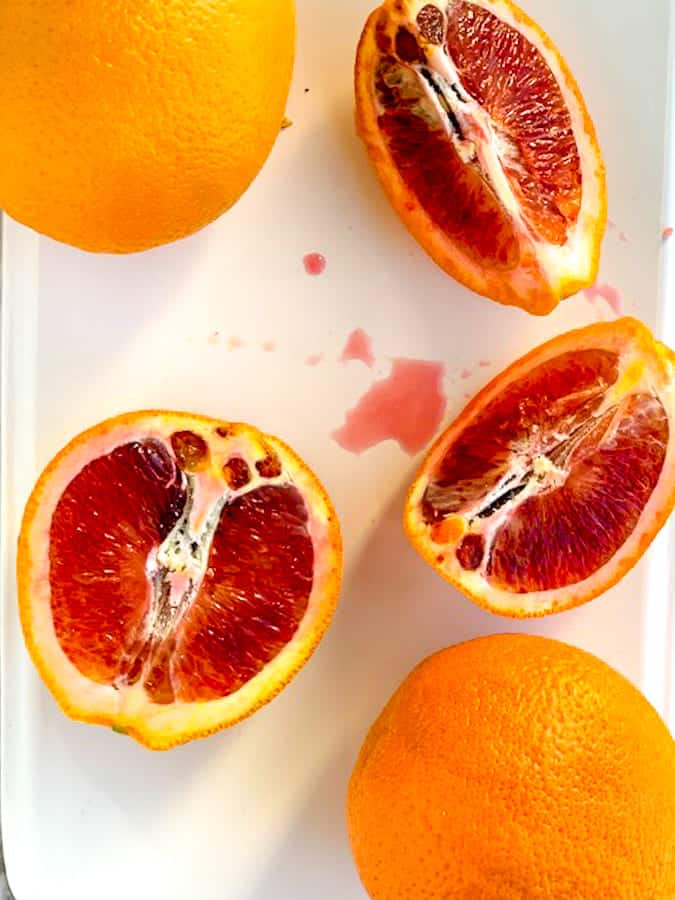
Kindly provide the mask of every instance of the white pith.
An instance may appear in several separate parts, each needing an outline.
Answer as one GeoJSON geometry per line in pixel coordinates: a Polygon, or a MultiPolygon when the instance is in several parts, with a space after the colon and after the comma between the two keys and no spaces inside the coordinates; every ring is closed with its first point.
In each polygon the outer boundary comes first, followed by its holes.
{"type": "MultiPolygon", "coordinates": [[[[567,101],[581,168],[581,204],[577,220],[569,224],[565,244],[559,245],[547,242],[534,231],[527,221],[502,164],[510,151],[488,113],[472,98],[464,87],[455,67],[444,46],[431,45],[418,30],[417,16],[423,7],[433,4],[442,14],[454,0],[430,4],[425,0],[405,0],[399,3],[387,2],[387,33],[393,37],[400,26],[415,33],[428,61],[426,65],[418,63],[400,63],[417,73],[419,83],[436,113],[436,119],[463,160],[477,163],[510,219],[521,248],[527,248],[533,261],[554,295],[560,295],[566,284],[588,284],[593,278],[597,261],[589,250],[589,236],[602,220],[604,206],[603,193],[604,176],[596,155],[592,138],[587,132],[584,111],[577,103],[569,83],[569,76],[563,69],[555,52],[541,40],[541,35],[525,21],[515,17],[512,8],[501,0],[471,0],[471,4],[485,9],[522,35],[540,51],[567,101]],[[437,94],[419,71],[427,68],[443,91],[443,99],[460,123],[467,139],[461,141],[453,130],[437,94]],[[450,85],[458,87],[463,99],[456,96],[450,85]]],[[[533,288],[531,271],[516,273],[515,280],[525,295],[533,288]]],[[[383,111],[373,91],[372,103],[379,114],[383,111]]]]}
{"type": "MultiPolygon", "coordinates": [[[[143,633],[137,636],[137,651],[150,642],[158,644],[178,629],[181,621],[190,608],[199,592],[208,564],[210,549],[222,510],[230,498],[222,493],[212,504],[200,530],[191,520],[194,506],[193,502],[196,486],[194,476],[186,475],[187,495],[184,509],[176,524],[164,541],[148,555],[145,566],[150,604],[143,625],[143,633]]],[[[125,669],[117,679],[116,686],[124,688],[128,671],[133,662],[133,658],[126,661],[125,669]]],[[[149,658],[140,676],[140,682],[144,679],[150,664],[149,658]]]]}

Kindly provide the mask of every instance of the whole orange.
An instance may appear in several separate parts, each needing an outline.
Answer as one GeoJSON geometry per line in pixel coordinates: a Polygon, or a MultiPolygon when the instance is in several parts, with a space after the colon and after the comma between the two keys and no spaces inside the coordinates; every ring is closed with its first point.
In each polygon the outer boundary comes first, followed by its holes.
{"type": "Polygon", "coordinates": [[[52,237],[88,250],[120,253],[141,250],[186,236],[209,223],[237,200],[261,168],[280,130],[293,66],[295,23],[292,0],[4,0],[0,4],[0,207],[16,219],[52,237]]]}
{"type": "Polygon", "coordinates": [[[374,725],[362,749],[349,786],[348,823],[353,852],[364,886],[374,900],[605,900],[671,900],[675,895],[675,743],[658,714],[629,682],[597,658],[557,641],[519,635],[502,635],[477,640],[442,651],[426,660],[408,676],[374,725]]]}

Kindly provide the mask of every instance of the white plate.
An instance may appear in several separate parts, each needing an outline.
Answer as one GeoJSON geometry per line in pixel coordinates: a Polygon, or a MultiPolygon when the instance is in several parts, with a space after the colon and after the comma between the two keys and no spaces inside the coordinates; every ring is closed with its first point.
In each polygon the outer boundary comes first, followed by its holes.
{"type": "MultiPolygon", "coordinates": [[[[348,409],[396,355],[442,361],[447,365],[448,419],[488,376],[543,339],[611,312],[578,296],[544,320],[473,297],[434,267],[391,213],[353,131],[351,73],[355,44],[369,5],[367,0],[299,0],[298,62],[288,113],[295,125],[283,133],[264,172],[236,208],[213,226],[180,244],[128,258],[95,257],[55,244],[4,220],[3,443],[2,822],[9,879],[18,900],[102,900],[198,897],[205,900],[352,900],[365,897],[353,870],[342,818],[347,777],[368,725],[410,666],[436,648],[481,634],[512,630],[556,636],[594,651],[640,685],[663,714],[672,716],[673,555],[664,533],[645,561],[618,587],[586,607],[543,621],[520,624],[490,617],[445,586],[408,547],[399,524],[403,493],[416,463],[391,442],[353,457],[330,438],[348,409]],[[60,714],[27,660],[14,607],[14,548],[21,508],[39,470],[67,439],[96,420],[126,409],[153,406],[192,408],[226,418],[249,419],[290,441],[324,479],[339,508],[346,538],[346,576],[340,612],[316,656],[283,695],[249,721],[213,738],[156,756],[110,731],[72,723],[60,714]],[[377,367],[336,361],[348,334],[359,325],[373,336],[377,367]],[[301,257],[312,250],[327,256],[327,271],[316,279],[304,274],[301,257]],[[323,352],[323,363],[310,369],[304,358],[323,352]],[[231,336],[245,341],[242,349],[228,350],[231,336]]],[[[578,76],[599,129],[608,168],[612,227],[607,234],[600,279],[620,289],[625,308],[674,340],[673,308],[667,313],[660,287],[663,176],[670,3],[650,0],[648,17],[640,4],[618,0],[528,0],[527,9],[552,33],[578,76]]]]}

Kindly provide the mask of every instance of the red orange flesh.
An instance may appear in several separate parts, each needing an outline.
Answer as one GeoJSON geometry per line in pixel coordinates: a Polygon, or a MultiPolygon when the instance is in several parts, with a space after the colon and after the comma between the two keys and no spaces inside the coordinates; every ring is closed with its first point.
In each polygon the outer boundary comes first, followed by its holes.
{"type": "Polygon", "coordinates": [[[540,315],[549,312],[561,299],[594,282],[606,220],[606,192],[604,167],[593,125],[579,89],[567,65],[547,35],[510,0],[447,0],[429,3],[422,0],[386,0],[370,17],[363,31],[356,62],[357,125],[385,191],[406,227],[440,266],[474,291],[540,315]]]}
{"type": "Polygon", "coordinates": [[[672,510],[675,500],[675,443],[672,436],[675,407],[675,356],[634,319],[624,319],[570,332],[538,348],[495,378],[467,407],[434,445],[411,489],[404,518],[412,542],[430,564],[468,596],[493,611],[512,616],[544,615],[586,602],[616,583],[639,559],[672,510]]]}
{"type": "Polygon", "coordinates": [[[104,422],[72,441],[44,471],[25,510],[18,555],[19,604],[27,645],[42,676],[65,711],[77,718],[114,725],[154,748],[168,747],[232,724],[274,696],[306,660],[326,628],[338,596],[341,557],[339,529],[330,501],[316,478],[285,444],[246,425],[234,425],[183,413],[143,411],[104,422]]]}

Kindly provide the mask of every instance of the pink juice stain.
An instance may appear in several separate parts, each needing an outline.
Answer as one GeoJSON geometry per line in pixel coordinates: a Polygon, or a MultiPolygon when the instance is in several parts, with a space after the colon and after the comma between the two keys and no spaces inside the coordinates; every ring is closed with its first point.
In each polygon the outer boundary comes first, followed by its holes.
{"type": "Polygon", "coordinates": [[[311,354],[305,358],[305,365],[312,367],[318,366],[321,362],[323,358],[323,354],[316,353],[318,354],[311,354]]]}
{"type": "Polygon", "coordinates": [[[239,338],[233,335],[228,341],[228,350],[235,350],[240,349],[244,346],[243,341],[239,338]]]}
{"type": "MultiPolygon", "coordinates": [[[[615,231],[619,229],[619,227],[616,222],[608,218],[607,223],[608,230],[613,230],[615,231]]],[[[626,234],[623,230],[619,230],[618,233],[619,240],[624,243],[628,243],[628,238],[626,234]]]]}
{"type": "Polygon", "coordinates": [[[662,229],[662,238],[664,241],[671,238],[675,232],[673,227],[669,226],[662,229]]]}
{"type": "Polygon", "coordinates": [[[263,342],[262,347],[265,352],[272,352],[276,350],[276,342],[271,340],[263,342]]]}
{"type": "Polygon", "coordinates": [[[313,276],[319,276],[326,270],[326,259],[322,254],[314,252],[304,256],[303,263],[306,273],[313,276]]]}
{"type": "Polygon", "coordinates": [[[467,367],[460,372],[460,377],[462,380],[466,380],[470,378],[472,373],[467,367]]]}
{"type": "Polygon", "coordinates": [[[479,361],[479,367],[484,368],[490,367],[491,365],[491,361],[489,360],[483,360],[479,361]]]}
{"type": "Polygon", "coordinates": [[[347,412],[343,426],[333,433],[333,438],[344,449],[354,453],[360,453],[387,440],[395,440],[406,453],[414,455],[426,446],[440,426],[446,406],[446,400],[442,384],[444,369],[442,364],[429,361],[397,358],[393,360],[390,375],[385,379],[375,382],[359,401],[355,407],[347,412]]]}
{"type": "Polygon", "coordinates": [[[363,329],[360,328],[353,331],[349,336],[340,357],[340,361],[344,363],[352,360],[361,361],[370,368],[374,364],[375,358],[372,349],[372,340],[363,329]]]}
{"type": "Polygon", "coordinates": [[[600,299],[604,300],[609,306],[614,313],[618,316],[622,316],[622,302],[621,297],[617,289],[608,284],[596,284],[584,290],[585,297],[590,302],[600,299]]]}

